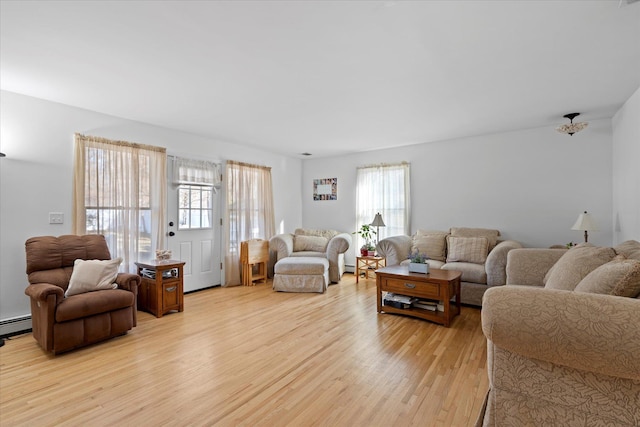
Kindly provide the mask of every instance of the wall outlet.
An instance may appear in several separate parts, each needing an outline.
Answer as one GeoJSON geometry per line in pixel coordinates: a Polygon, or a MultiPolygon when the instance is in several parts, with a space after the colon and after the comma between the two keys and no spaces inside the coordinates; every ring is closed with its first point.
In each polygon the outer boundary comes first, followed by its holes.
{"type": "Polygon", "coordinates": [[[63,224],[64,222],[64,214],[59,212],[50,212],[49,215],[49,223],[52,224],[63,224]]]}

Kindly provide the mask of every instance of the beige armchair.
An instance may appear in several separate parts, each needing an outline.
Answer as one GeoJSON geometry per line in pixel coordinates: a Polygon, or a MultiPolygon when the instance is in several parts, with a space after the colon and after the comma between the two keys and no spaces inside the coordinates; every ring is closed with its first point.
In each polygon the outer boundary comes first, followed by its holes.
{"type": "Polygon", "coordinates": [[[345,265],[344,254],[349,248],[352,241],[351,236],[347,233],[342,233],[338,231],[332,230],[296,229],[294,233],[286,233],[277,235],[271,238],[269,244],[269,248],[271,252],[276,254],[276,262],[287,257],[321,257],[326,258],[329,262],[329,280],[333,283],[338,283],[345,271],[345,265]]]}
{"type": "Polygon", "coordinates": [[[30,298],[33,336],[43,349],[55,353],[59,353],[94,343],[124,334],[135,326],[137,321],[136,300],[140,279],[138,275],[114,272],[117,289],[89,291],[66,296],[77,260],[110,260],[111,256],[104,237],[100,235],[87,235],[83,236],[68,235],[57,237],[49,236],[29,238],[25,243],[27,270],[29,284],[24,293],[30,298]]]}

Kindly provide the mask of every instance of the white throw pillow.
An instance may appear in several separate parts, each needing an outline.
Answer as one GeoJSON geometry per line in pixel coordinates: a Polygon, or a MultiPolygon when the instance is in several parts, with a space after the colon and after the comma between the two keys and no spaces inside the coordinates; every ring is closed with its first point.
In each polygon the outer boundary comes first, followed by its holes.
{"type": "Polygon", "coordinates": [[[114,283],[118,273],[118,268],[122,261],[122,258],[116,258],[111,260],[88,260],[76,259],[74,263],[74,267],[65,296],[70,296],[82,293],[99,290],[113,289],[117,289],[117,284],[114,283]]]}

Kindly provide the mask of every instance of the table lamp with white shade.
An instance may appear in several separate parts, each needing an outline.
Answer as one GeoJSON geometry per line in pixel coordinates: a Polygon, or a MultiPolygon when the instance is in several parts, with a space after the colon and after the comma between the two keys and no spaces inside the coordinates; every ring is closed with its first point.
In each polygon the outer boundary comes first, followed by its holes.
{"type": "Polygon", "coordinates": [[[376,228],[376,245],[379,241],[379,227],[385,227],[385,224],[380,213],[378,211],[375,216],[373,222],[369,225],[377,227],[376,228]]]}
{"type": "Polygon", "coordinates": [[[588,231],[598,231],[597,226],[591,215],[584,211],[584,213],[581,213],[571,229],[574,230],[579,230],[584,231],[584,235],[585,243],[588,242],[588,231]]]}

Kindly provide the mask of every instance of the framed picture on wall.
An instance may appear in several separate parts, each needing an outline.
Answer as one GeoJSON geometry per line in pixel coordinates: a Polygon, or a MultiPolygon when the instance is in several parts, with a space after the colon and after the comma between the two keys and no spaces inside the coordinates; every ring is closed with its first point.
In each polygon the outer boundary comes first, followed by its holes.
{"type": "Polygon", "coordinates": [[[337,200],[337,178],[326,178],[322,179],[313,179],[313,200],[323,201],[324,200],[337,200]]]}

